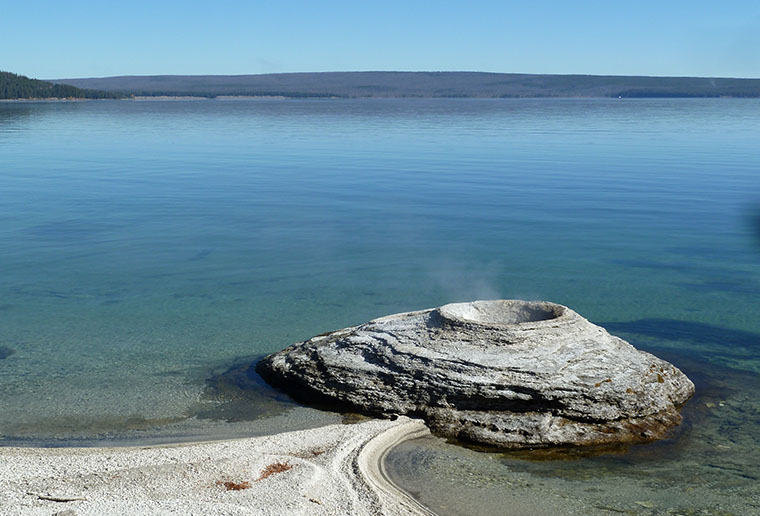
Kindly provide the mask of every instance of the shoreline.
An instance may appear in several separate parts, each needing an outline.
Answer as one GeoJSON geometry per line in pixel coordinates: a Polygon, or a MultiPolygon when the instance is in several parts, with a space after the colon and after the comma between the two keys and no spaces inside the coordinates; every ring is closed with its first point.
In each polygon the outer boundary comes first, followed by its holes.
{"type": "Polygon", "coordinates": [[[554,96],[550,97],[532,96],[499,97],[483,96],[359,96],[353,97],[331,96],[295,96],[265,95],[223,95],[215,96],[191,95],[179,96],[157,95],[155,96],[138,96],[119,98],[26,98],[0,99],[0,103],[65,103],[109,101],[154,102],[185,101],[238,101],[242,100],[257,101],[264,101],[271,100],[282,101],[345,100],[491,100],[495,101],[526,100],[625,100],[629,101],[656,100],[726,100],[741,99],[758,100],[758,97],[725,96],[703,97],[629,97],[597,96],[554,96]]]}
{"type": "Polygon", "coordinates": [[[277,514],[422,515],[433,514],[390,480],[382,463],[388,452],[399,443],[429,434],[427,427],[419,420],[401,417],[394,421],[372,420],[351,425],[333,425],[260,437],[170,445],[97,448],[35,448],[13,447],[0,448],[0,513],[11,515],[48,515],[70,510],[78,516],[112,514],[202,514],[207,515],[250,514],[273,515],[277,514]]]}

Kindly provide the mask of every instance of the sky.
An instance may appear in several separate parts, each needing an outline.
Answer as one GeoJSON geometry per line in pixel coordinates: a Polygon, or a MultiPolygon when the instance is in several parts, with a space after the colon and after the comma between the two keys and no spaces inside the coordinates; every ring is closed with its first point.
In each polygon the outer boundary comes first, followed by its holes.
{"type": "Polygon", "coordinates": [[[519,73],[738,77],[760,78],[760,3],[756,0],[691,1],[669,0],[625,2],[576,0],[554,1],[450,1],[386,0],[382,2],[281,0],[263,2],[234,0],[97,2],[86,0],[74,2],[0,0],[0,69],[42,79],[126,75],[187,74],[251,74],[264,73],[372,70],[431,71],[481,71],[519,73]]]}

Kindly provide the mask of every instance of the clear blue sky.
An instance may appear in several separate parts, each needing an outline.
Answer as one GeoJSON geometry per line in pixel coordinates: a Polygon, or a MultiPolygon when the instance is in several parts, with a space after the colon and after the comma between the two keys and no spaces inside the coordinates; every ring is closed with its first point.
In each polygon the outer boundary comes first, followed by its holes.
{"type": "Polygon", "coordinates": [[[0,0],[0,69],[40,78],[54,78],[144,74],[237,74],[306,71],[389,70],[464,70],[505,72],[760,77],[760,4],[757,0],[691,1],[676,0],[598,1],[447,1],[387,0],[382,2],[281,0],[264,2],[227,0],[95,2],[26,1],[0,0]]]}

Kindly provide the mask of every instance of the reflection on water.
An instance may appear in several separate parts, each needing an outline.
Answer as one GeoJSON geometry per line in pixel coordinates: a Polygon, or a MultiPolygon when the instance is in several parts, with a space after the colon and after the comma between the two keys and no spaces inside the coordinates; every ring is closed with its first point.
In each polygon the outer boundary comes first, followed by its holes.
{"type": "Polygon", "coordinates": [[[3,102],[0,108],[0,134],[4,135],[15,130],[19,130],[27,118],[32,115],[35,110],[35,104],[22,102],[3,102]]]}

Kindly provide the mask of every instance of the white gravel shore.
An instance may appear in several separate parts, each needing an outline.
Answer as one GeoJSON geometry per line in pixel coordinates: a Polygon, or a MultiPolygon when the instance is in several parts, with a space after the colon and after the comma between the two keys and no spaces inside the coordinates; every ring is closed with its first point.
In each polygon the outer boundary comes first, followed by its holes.
{"type": "Polygon", "coordinates": [[[337,425],[254,438],[168,446],[108,448],[0,448],[0,515],[142,515],[151,514],[216,515],[415,515],[431,514],[391,483],[383,472],[382,457],[393,445],[404,440],[428,434],[427,428],[419,421],[403,417],[394,421],[374,420],[352,425],[337,425]]]}

